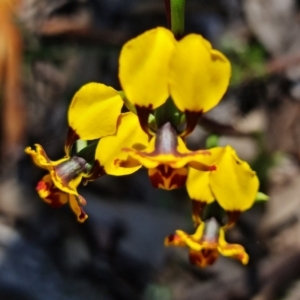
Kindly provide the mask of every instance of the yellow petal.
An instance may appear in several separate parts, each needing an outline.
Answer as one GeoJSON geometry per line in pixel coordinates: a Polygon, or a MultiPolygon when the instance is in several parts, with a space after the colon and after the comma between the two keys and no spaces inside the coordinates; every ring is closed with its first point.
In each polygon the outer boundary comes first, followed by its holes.
{"type": "Polygon", "coordinates": [[[56,161],[52,161],[50,160],[42,146],[38,144],[35,144],[35,150],[30,147],[26,147],[25,149],[25,153],[31,156],[31,157],[33,161],[38,167],[48,170],[50,170],[55,166],[68,160],[70,158],[64,158],[56,161]]]}
{"type": "Polygon", "coordinates": [[[230,61],[220,52],[211,48],[211,45],[201,35],[191,34],[183,38],[176,46],[170,65],[170,92],[176,106],[182,111],[205,112],[217,105],[223,96],[228,86],[231,73],[230,61]]]}
{"type": "Polygon", "coordinates": [[[161,27],[150,30],[127,42],[122,48],[119,61],[119,76],[122,87],[128,99],[135,105],[143,107],[149,107],[154,109],[163,104],[167,99],[169,95],[168,81],[169,65],[170,59],[174,49],[176,41],[171,31],[161,27]]]}
{"type": "MultiPolygon", "coordinates": [[[[200,243],[198,239],[196,240],[193,235],[190,235],[186,233],[185,232],[180,230],[176,230],[176,235],[178,235],[181,239],[182,241],[186,243],[187,246],[191,249],[195,251],[200,251],[205,248],[204,247],[203,244],[200,243]]],[[[203,234],[203,231],[201,232],[202,227],[199,231],[203,234]]]]}
{"type": "Polygon", "coordinates": [[[202,238],[204,231],[205,226],[205,222],[202,222],[197,228],[195,233],[191,236],[194,240],[198,241],[202,238]]]}
{"type": "Polygon", "coordinates": [[[244,265],[248,263],[249,259],[249,257],[244,248],[244,247],[238,244],[228,244],[225,240],[225,233],[223,229],[220,229],[220,234],[218,244],[219,244],[218,249],[219,253],[224,256],[229,257],[231,257],[240,260],[244,265]]]}
{"type": "Polygon", "coordinates": [[[253,205],[259,186],[259,182],[255,172],[250,167],[247,163],[238,158],[234,149],[229,146],[225,146],[223,153],[220,157],[217,163],[217,170],[211,172],[210,179],[211,189],[215,197],[222,208],[227,211],[243,211],[248,209],[253,205]]]}
{"type": "Polygon", "coordinates": [[[211,191],[210,184],[210,172],[206,171],[207,172],[200,171],[190,168],[189,171],[187,180],[186,184],[187,190],[189,197],[193,200],[204,202],[208,204],[214,201],[215,199],[211,191]]]}
{"type": "Polygon", "coordinates": [[[73,129],[80,139],[89,140],[97,139],[104,136],[110,135],[115,133],[117,124],[118,117],[120,114],[121,109],[123,105],[123,101],[118,92],[112,88],[103,84],[97,83],[88,83],[79,89],[73,98],[68,111],[68,118],[69,126],[73,129]]]}
{"type": "Polygon", "coordinates": [[[138,117],[130,112],[123,114],[119,117],[117,131],[114,135],[103,138],[99,141],[96,151],[96,158],[104,169],[107,174],[119,176],[122,175],[130,174],[138,170],[141,166],[138,162],[131,167],[124,168],[115,163],[118,161],[126,161],[128,154],[121,150],[126,147],[145,148],[148,143],[148,135],[140,128],[139,123],[138,117]]]}

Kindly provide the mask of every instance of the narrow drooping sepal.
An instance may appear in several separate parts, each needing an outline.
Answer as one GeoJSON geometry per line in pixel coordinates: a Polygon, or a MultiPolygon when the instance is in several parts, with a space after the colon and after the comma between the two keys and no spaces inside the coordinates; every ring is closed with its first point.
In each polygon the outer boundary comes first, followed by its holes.
{"type": "Polygon", "coordinates": [[[210,149],[211,155],[207,158],[208,162],[215,165],[216,169],[209,172],[202,172],[191,168],[189,171],[186,187],[190,197],[194,200],[207,203],[208,204],[216,200],[225,211],[235,212],[239,211],[241,212],[250,208],[254,203],[259,186],[259,182],[256,174],[245,161],[240,160],[237,156],[233,148],[228,146],[224,147],[218,147],[210,149]]]}

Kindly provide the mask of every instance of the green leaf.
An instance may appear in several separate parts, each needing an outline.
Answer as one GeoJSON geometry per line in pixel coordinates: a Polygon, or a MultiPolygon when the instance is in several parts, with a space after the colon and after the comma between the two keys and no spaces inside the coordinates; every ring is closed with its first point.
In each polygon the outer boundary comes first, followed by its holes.
{"type": "Polygon", "coordinates": [[[209,135],[206,140],[206,148],[209,149],[215,147],[217,147],[219,142],[219,136],[214,134],[210,135],[209,135]]]}
{"type": "Polygon", "coordinates": [[[256,196],[256,202],[264,202],[269,200],[269,196],[261,192],[258,192],[256,196]]]}

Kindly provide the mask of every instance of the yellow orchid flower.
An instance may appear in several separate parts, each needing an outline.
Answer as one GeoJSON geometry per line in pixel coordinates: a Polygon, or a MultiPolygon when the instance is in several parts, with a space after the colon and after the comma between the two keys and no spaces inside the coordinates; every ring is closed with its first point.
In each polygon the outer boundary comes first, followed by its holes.
{"type": "Polygon", "coordinates": [[[187,190],[190,197],[196,204],[193,215],[194,219],[198,224],[200,221],[198,207],[200,211],[206,206],[202,204],[209,204],[216,200],[225,211],[230,212],[232,217],[233,217],[232,222],[237,218],[238,212],[242,212],[248,209],[254,204],[259,185],[259,181],[255,171],[253,171],[247,162],[241,160],[237,155],[234,149],[229,146],[209,149],[211,155],[206,157],[206,163],[216,165],[216,171],[203,172],[190,168],[186,184],[187,190]]]}
{"type": "Polygon", "coordinates": [[[211,47],[210,43],[201,36],[196,34],[189,34],[178,42],[170,30],[159,27],[148,31],[129,41],[122,48],[119,60],[119,77],[124,93],[137,112],[137,117],[131,113],[120,116],[116,133],[100,140],[96,153],[96,158],[107,174],[114,175],[123,175],[133,173],[142,166],[148,168],[151,181],[154,186],[167,189],[174,189],[184,185],[187,177],[187,166],[203,171],[215,169],[213,165],[206,164],[206,157],[210,155],[210,151],[192,151],[188,150],[182,137],[188,134],[195,126],[199,115],[209,110],[219,103],[228,86],[231,71],[229,62],[223,54],[211,47]],[[172,99],[177,108],[186,115],[186,127],[183,133],[178,132],[176,124],[168,119],[156,124],[158,128],[155,132],[149,129],[148,118],[151,112],[166,103],[168,99],[172,99]]]}
{"type": "Polygon", "coordinates": [[[187,166],[201,170],[214,170],[215,166],[206,164],[207,157],[211,155],[209,150],[191,151],[187,149],[183,140],[177,134],[171,125],[167,123],[158,130],[155,136],[152,137],[148,143],[149,137],[140,127],[138,117],[131,113],[127,113],[120,116],[117,130],[115,134],[104,138],[99,141],[95,156],[98,160],[106,173],[112,175],[120,175],[129,174],[135,171],[142,166],[148,168],[148,173],[153,186],[158,188],[171,189],[182,187],[185,183],[188,172],[187,166]]]}
{"type": "Polygon", "coordinates": [[[194,234],[190,235],[181,230],[176,230],[175,234],[166,237],[165,242],[165,246],[185,246],[190,248],[189,258],[191,263],[202,268],[211,265],[216,261],[220,254],[223,256],[237,259],[245,265],[249,262],[249,256],[245,251],[244,247],[238,244],[230,244],[225,241],[225,231],[214,218],[212,218],[200,224],[194,234]]]}
{"type": "Polygon", "coordinates": [[[88,181],[93,180],[103,174],[103,169],[96,162],[93,166],[82,157],[71,155],[71,149],[75,141],[79,139],[86,140],[94,140],[115,133],[119,116],[123,105],[123,101],[118,92],[113,89],[102,84],[94,83],[90,83],[85,85],[77,92],[73,98],[69,108],[68,115],[69,129],[65,145],[65,157],[56,161],[50,160],[42,146],[35,143],[35,150],[28,146],[24,151],[29,155],[37,166],[48,171],[50,175],[47,175],[38,183],[37,190],[41,198],[46,202],[54,206],[61,205],[69,201],[71,207],[80,222],[84,221],[87,217],[79,205],[85,204],[85,200],[77,193],[77,187],[84,178],[88,181]]]}

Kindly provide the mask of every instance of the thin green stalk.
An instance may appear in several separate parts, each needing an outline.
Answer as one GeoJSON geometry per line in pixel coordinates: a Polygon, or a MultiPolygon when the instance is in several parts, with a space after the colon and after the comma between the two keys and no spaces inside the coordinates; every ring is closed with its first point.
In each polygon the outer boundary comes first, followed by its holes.
{"type": "Polygon", "coordinates": [[[184,32],[185,11],[185,0],[170,0],[170,4],[171,24],[171,29],[174,34],[177,38],[181,38],[183,36],[184,32]]]}

